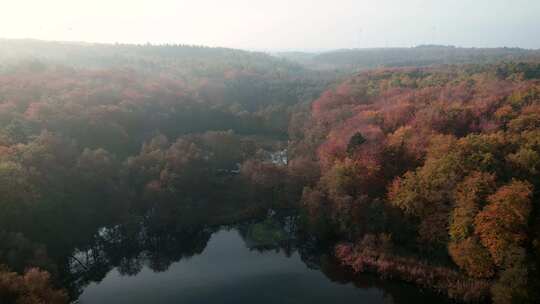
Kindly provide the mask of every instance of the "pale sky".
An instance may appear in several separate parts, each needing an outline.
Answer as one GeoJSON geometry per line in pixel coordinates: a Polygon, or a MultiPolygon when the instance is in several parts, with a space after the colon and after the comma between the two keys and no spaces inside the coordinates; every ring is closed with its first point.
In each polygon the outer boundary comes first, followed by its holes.
{"type": "Polygon", "coordinates": [[[67,41],[142,43],[177,43],[264,50],[308,50],[397,46],[412,46],[422,44],[440,44],[470,47],[495,47],[502,46],[530,48],[540,48],[540,0],[333,0],[329,1],[305,0],[134,0],[0,0],[0,38],[30,38],[67,41]]]}

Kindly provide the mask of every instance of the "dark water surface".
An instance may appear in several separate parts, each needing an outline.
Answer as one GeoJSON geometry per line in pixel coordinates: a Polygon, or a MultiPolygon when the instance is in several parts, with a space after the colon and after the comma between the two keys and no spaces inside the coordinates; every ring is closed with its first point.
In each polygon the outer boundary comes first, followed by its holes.
{"type": "Polygon", "coordinates": [[[202,253],[184,258],[159,271],[146,265],[130,276],[125,274],[116,267],[109,271],[101,281],[88,284],[83,290],[79,298],[81,304],[107,303],[122,304],[223,303],[341,303],[345,302],[364,303],[441,303],[441,299],[427,292],[423,292],[415,287],[398,282],[380,280],[371,276],[353,277],[329,258],[306,254],[297,248],[291,249],[286,246],[274,247],[266,245],[264,249],[256,248],[237,227],[220,228],[212,233],[202,253]]]}

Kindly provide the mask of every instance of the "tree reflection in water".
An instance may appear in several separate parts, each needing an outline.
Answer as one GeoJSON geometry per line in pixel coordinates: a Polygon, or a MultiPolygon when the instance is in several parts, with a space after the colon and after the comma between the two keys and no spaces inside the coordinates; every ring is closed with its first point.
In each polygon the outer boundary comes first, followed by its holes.
{"type": "MultiPolygon", "coordinates": [[[[99,229],[91,241],[84,246],[77,247],[72,253],[64,257],[64,265],[61,275],[73,298],[78,298],[90,283],[100,283],[113,268],[122,276],[137,276],[145,267],[154,272],[166,272],[172,264],[184,259],[203,254],[213,234],[219,231],[236,230],[248,250],[262,253],[273,252],[290,258],[296,253],[308,268],[322,272],[330,281],[340,284],[352,284],[363,289],[375,288],[384,292],[384,297],[390,299],[390,303],[411,302],[410,287],[398,282],[383,281],[372,276],[362,276],[354,275],[341,266],[317,243],[316,239],[299,231],[297,215],[285,213],[267,216],[226,225],[211,225],[203,223],[186,226],[176,224],[162,225],[148,217],[134,217],[121,224],[99,229]]],[[[419,300],[429,298],[440,299],[426,292],[419,300]]],[[[412,298],[419,297],[420,294],[414,294],[412,298]]]]}

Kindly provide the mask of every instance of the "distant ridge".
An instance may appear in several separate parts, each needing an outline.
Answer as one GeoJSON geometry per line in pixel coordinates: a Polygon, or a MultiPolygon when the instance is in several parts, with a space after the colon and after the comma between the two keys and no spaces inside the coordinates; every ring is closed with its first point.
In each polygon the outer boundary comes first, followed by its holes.
{"type": "Polygon", "coordinates": [[[496,63],[506,61],[536,61],[540,59],[540,50],[531,50],[527,49],[503,47],[497,48],[465,48],[453,46],[433,45],[428,44],[412,47],[377,48],[355,49],[341,49],[333,51],[320,53],[311,53],[291,52],[277,53],[276,56],[291,60],[313,69],[331,69],[362,70],[383,67],[424,66],[447,64],[477,64],[496,63]]]}

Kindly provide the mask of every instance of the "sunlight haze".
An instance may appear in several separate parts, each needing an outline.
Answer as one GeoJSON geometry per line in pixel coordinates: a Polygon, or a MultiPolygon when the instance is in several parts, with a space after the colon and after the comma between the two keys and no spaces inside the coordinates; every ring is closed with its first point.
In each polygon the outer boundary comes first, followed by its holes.
{"type": "Polygon", "coordinates": [[[307,304],[352,303],[387,304],[449,303],[540,304],[540,286],[540,0],[83,0],[0,0],[0,304],[307,304]]]}
{"type": "Polygon", "coordinates": [[[334,1],[304,0],[290,1],[282,0],[266,1],[240,0],[222,1],[210,0],[188,1],[156,0],[81,1],[65,0],[33,1],[25,0],[15,1],[3,0],[0,11],[0,38],[30,38],[47,40],[121,43],[177,43],[264,50],[321,50],[325,49],[405,46],[428,44],[454,45],[468,47],[503,47],[540,48],[540,39],[538,33],[540,26],[540,1],[530,0],[429,1],[425,0],[400,1],[394,0],[367,1],[363,0],[338,0],[334,1]]]}

